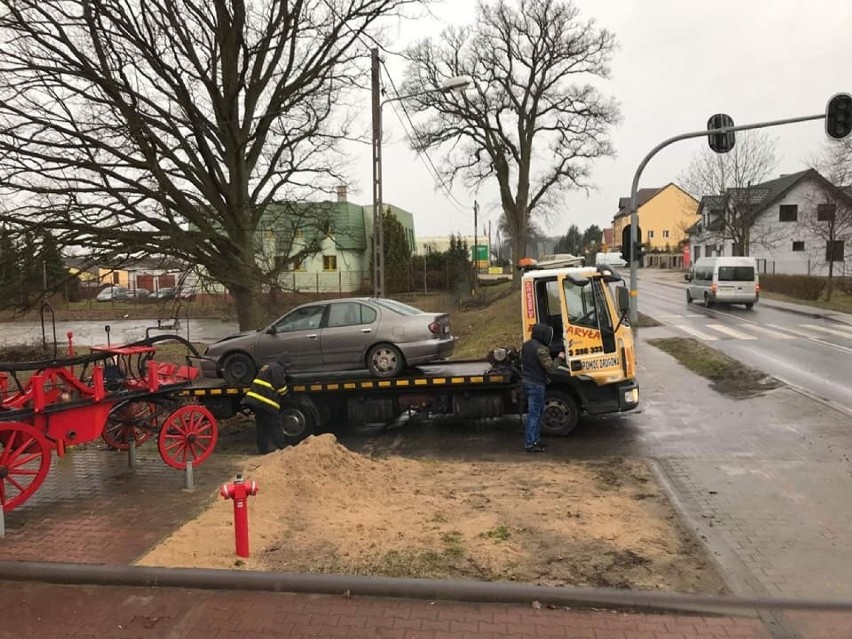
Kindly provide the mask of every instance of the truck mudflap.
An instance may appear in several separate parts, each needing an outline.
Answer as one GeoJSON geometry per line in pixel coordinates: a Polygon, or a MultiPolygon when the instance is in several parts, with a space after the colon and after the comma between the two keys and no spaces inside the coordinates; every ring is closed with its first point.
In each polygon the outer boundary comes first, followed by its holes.
{"type": "Polygon", "coordinates": [[[587,413],[593,415],[599,415],[618,412],[624,412],[636,409],[639,403],[639,388],[636,379],[603,386],[598,386],[591,382],[578,385],[577,390],[582,403],[582,409],[587,413]]]}

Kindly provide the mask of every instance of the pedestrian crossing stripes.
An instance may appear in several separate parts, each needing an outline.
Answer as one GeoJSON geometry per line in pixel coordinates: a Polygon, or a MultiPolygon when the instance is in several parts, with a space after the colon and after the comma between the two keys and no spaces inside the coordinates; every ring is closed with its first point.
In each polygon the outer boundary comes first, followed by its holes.
{"type": "Polygon", "coordinates": [[[839,324],[831,327],[814,324],[801,324],[785,327],[772,324],[763,325],[759,324],[741,323],[730,325],[716,323],[712,324],[690,324],[679,322],[670,325],[677,330],[701,341],[715,341],[721,339],[740,340],[745,341],[762,339],[779,340],[806,339],[810,338],[827,339],[826,334],[852,341],[852,325],[839,324]]]}

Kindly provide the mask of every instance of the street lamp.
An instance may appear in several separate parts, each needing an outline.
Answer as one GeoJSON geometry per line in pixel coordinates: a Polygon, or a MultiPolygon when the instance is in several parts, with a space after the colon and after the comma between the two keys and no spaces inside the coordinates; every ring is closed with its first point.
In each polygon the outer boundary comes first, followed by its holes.
{"type": "Polygon", "coordinates": [[[379,50],[375,47],[372,51],[372,120],[373,200],[373,262],[374,266],[373,279],[375,297],[385,297],[385,287],[383,215],[381,210],[382,200],[382,173],[381,150],[382,126],[382,107],[387,103],[436,92],[445,93],[461,91],[472,81],[468,76],[457,76],[447,79],[442,86],[406,95],[393,97],[382,101],[380,94],[380,71],[379,50]]]}

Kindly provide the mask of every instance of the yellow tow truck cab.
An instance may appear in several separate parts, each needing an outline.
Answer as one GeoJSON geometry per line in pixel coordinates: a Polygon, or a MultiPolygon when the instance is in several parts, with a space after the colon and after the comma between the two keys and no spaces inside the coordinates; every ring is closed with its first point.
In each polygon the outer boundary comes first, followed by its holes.
{"type": "MultiPolygon", "coordinates": [[[[627,322],[629,292],[622,277],[609,265],[589,267],[556,263],[538,264],[529,260],[523,267],[521,305],[524,342],[530,338],[533,326],[540,321],[554,328],[554,338],[551,349],[553,356],[563,350],[566,355],[566,366],[560,369],[560,374],[551,376],[548,396],[568,395],[579,409],[591,414],[629,411],[637,407],[639,392],[636,377],[636,364],[633,334],[627,322]]],[[[562,401],[552,401],[551,406],[560,411],[567,410],[562,401]]],[[[546,415],[544,421],[564,424],[565,420],[548,420],[546,415]]]]}

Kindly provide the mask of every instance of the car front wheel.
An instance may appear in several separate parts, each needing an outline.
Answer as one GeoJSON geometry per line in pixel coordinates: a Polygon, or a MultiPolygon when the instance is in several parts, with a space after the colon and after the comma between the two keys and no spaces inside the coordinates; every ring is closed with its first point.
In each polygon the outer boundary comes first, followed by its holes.
{"type": "Polygon", "coordinates": [[[255,363],[251,357],[243,353],[234,353],[225,359],[222,366],[222,376],[229,385],[236,386],[246,386],[250,384],[256,376],[257,370],[255,363]]]}
{"type": "Polygon", "coordinates": [[[368,351],[366,364],[371,374],[376,377],[387,378],[393,377],[401,373],[405,366],[404,357],[398,348],[390,344],[379,344],[374,346],[368,351]]]}

